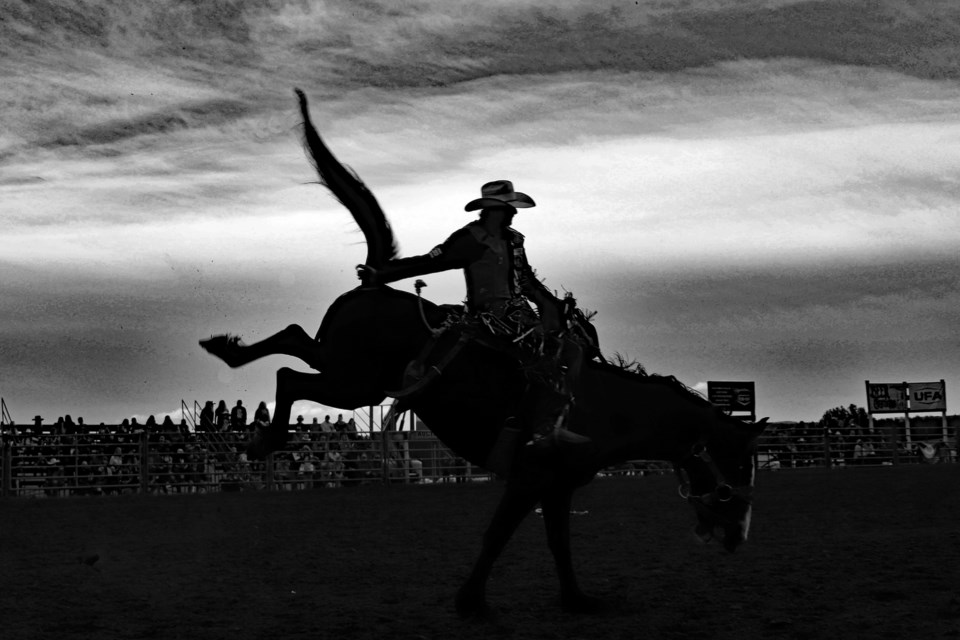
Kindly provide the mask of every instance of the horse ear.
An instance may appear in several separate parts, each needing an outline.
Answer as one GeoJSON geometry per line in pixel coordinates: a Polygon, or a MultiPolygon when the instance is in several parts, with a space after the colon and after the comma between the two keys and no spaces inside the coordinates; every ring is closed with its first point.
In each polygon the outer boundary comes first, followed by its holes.
{"type": "Polygon", "coordinates": [[[765,417],[753,423],[746,423],[750,432],[755,438],[760,436],[766,428],[768,421],[769,417],[765,417]]]}

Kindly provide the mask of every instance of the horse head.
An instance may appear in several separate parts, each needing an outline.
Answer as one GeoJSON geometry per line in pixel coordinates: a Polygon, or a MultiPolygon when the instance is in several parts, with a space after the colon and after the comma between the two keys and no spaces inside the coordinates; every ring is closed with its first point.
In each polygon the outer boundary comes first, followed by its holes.
{"type": "Polygon", "coordinates": [[[707,542],[715,538],[720,540],[727,551],[732,552],[747,539],[750,525],[755,473],[755,452],[757,439],[766,427],[766,418],[753,424],[715,411],[715,422],[708,427],[683,458],[675,464],[680,481],[680,495],[694,507],[698,521],[694,531],[702,541],[707,542]]]}

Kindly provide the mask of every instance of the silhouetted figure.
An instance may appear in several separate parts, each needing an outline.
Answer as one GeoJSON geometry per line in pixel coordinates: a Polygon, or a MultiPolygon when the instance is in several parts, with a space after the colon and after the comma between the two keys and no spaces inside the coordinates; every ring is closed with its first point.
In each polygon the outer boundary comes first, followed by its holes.
{"type": "Polygon", "coordinates": [[[231,425],[234,430],[241,430],[245,428],[247,423],[247,412],[245,407],[243,407],[241,399],[237,401],[231,412],[231,425]]]}
{"type": "Polygon", "coordinates": [[[200,430],[206,432],[214,431],[215,420],[214,409],[214,402],[207,400],[200,413],[200,430]]]}
{"type": "Polygon", "coordinates": [[[565,336],[561,311],[564,305],[537,278],[527,260],[524,247],[524,236],[510,226],[518,209],[535,207],[535,202],[528,195],[515,191],[511,181],[499,180],[482,185],[480,198],[471,201],[465,207],[466,212],[480,210],[479,218],[458,230],[427,254],[389,261],[379,269],[366,265],[358,266],[358,276],[367,285],[385,284],[401,279],[454,269],[463,269],[467,288],[467,310],[478,317],[487,327],[520,325],[523,329],[541,330],[544,336],[543,352],[546,356],[538,366],[546,375],[530,376],[535,415],[526,427],[546,443],[587,444],[589,439],[561,428],[583,360],[584,351],[577,341],[565,336]],[[530,307],[536,305],[540,317],[530,307]]]}
{"type": "Polygon", "coordinates": [[[221,400],[217,406],[216,411],[216,427],[218,431],[224,431],[229,428],[230,412],[226,405],[225,401],[221,400]]]}
{"type": "Polygon", "coordinates": [[[271,419],[269,411],[265,402],[261,400],[256,410],[254,416],[254,424],[258,424],[269,425],[271,419]]]}

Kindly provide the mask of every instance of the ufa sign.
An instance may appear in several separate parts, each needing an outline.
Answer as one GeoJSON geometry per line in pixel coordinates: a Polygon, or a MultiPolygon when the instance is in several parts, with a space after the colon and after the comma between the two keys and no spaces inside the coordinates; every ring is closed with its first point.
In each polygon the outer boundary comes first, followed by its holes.
{"type": "Polygon", "coordinates": [[[937,382],[915,383],[908,383],[909,391],[909,404],[911,412],[936,411],[946,411],[945,386],[944,381],[937,382]]]}
{"type": "Polygon", "coordinates": [[[937,382],[881,383],[866,383],[868,409],[868,413],[908,413],[919,412],[946,411],[946,401],[945,382],[942,380],[937,382]]]}

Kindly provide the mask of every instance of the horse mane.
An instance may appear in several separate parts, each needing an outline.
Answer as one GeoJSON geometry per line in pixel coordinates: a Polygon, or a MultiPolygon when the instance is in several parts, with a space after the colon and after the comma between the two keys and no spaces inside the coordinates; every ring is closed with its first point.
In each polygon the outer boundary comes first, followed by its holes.
{"type": "Polygon", "coordinates": [[[295,89],[303,119],[303,143],[318,174],[320,184],[326,187],[340,203],[348,209],[365,237],[368,251],[365,263],[376,268],[399,256],[398,247],[389,223],[373,194],[353,170],[339,163],[324,143],[310,120],[306,95],[299,89],[295,89]]]}
{"type": "Polygon", "coordinates": [[[663,375],[647,372],[645,368],[639,361],[626,359],[620,353],[615,353],[611,359],[604,358],[600,360],[590,361],[590,365],[600,369],[630,380],[643,383],[664,385],[681,393],[700,406],[713,407],[714,405],[700,393],[682,382],[673,375],[663,375]]]}

